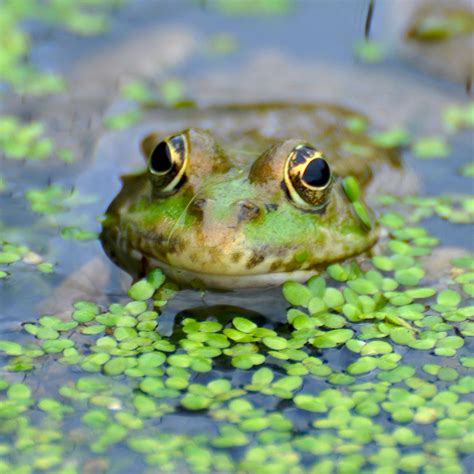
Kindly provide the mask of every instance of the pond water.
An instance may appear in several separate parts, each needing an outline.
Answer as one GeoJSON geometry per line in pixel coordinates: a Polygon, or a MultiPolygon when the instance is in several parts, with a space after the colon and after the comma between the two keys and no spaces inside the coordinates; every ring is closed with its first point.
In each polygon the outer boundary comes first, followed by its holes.
{"type": "Polygon", "coordinates": [[[11,41],[0,37],[0,157],[0,472],[221,472],[316,473],[469,472],[474,464],[473,283],[473,103],[463,85],[417,68],[418,60],[410,61],[399,39],[410,8],[394,1],[376,2],[369,44],[363,40],[367,1],[138,1],[63,2],[62,9],[51,4],[22,9],[12,0],[0,6],[0,16],[11,41]],[[104,212],[120,188],[120,176],[142,167],[138,143],[166,109],[178,109],[184,102],[201,105],[271,101],[326,102],[346,105],[366,114],[374,124],[373,141],[399,149],[405,162],[397,196],[387,195],[387,181],[369,198],[379,217],[382,238],[372,254],[335,265],[306,284],[287,283],[282,287],[227,292],[180,290],[156,271],[132,286],[132,278],[106,258],[98,237],[104,212]],[[36,75],[28,67],[63,77],[36,75]]]}

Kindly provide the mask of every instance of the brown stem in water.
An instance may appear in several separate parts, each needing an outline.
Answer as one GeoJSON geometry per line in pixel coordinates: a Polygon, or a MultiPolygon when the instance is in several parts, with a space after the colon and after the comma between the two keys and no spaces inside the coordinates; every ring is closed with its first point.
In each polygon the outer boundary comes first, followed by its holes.
{"type": "Polygon", "coordinates": [[[368,40],[370,35],[370,31],[375,5],[375,0],[370,0],[369,3],[366,19],[364,33],[366,41],[367,40],[368,40]]]}

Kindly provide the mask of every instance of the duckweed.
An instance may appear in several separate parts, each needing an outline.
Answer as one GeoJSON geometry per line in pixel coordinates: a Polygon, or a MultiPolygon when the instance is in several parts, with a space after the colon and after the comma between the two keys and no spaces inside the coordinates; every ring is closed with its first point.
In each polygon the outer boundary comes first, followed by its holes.
{"type": "Polygon", "coordinates": [[[381,61],[385,58],[386,52],[384,46],[380,43],[372,40],[368,40],[364,39],[355,43],[355,54],[358,59],[366,63],[376,63],[381,61]]]}
{"type": "Polygon", "coordinates": [[[439,305],[448,306],[456,306],[460,303],[461,299],[461,298],[460,294],[456,291],[452,289],[446,289],[442,291],[437,295],[436,301],[439,305]]]}
{"type": "Polygon", "coordinates": [[[77,240],[81,241],[94,240],[98,238],[98,233],[88,230],[83,229],[76,227],[71,226],[65,227],[61,230],[61,236],[65,239],[70,239],[77,240]]]}
{"type": "Polygon", "coordinates": [[[50,273],[54,271],[54,266],[51,262],[46,262],[43,257],[38,254],[25,245],[18,245],[11,242],[4,241],[0,241],[0,264],[1,278],[7,278],[15,269],[22,270],[27,266],[32,266],[41,273],[50,273]],[[1,265],[5,267],[5,270],[1,269],[1,265]]]}
{"type": "Polygon", "coordinates": [[[408,132],[404,128],[400,127],[395,128],[375,133],[372,136],[372,141],[377,145],[386,148],[390,148],[409,144],[410,138],[408,132]]]}
{"type": "Polygon", "coordinates": [[[156,289],[148,280],[142,279],[133,284],[129,289],[128,294],[132,299],[137,300],[146,300],[152,297],[156,289]]]}
{"type": "Polygon", "coordinates": [[[39,122],[33,122],[26,124],[22,124],[14,116],[0,116],[0,153],[8,159],[17,159],[42,160],[47,158],[53,153],[54,145],[51,139],[45,137],[45,127],[39,122]]]}
{"type": "Polygon", "coordinates": [[[59,185],[52,185],[45,188],[31,188],[24,194],[30,204],[31,209],[35,212],[41,214],[55,214],[63,212],[72,207],[93,202],[97,199],[93,196],[84,196],[73,190],[69,190],[59,185]]]}
{"type": "Polygon", "coordinates": [[[228,55],[234,52],[238,49],[238,40],[232,35],[228,33],[222,32],[221,33],[217,33],[210,36],[207,43],[207,49],[210,54],[221,55],[228,55]]]}
{"type": "MultiPolygon", "coordinates": [[[[396,198],[400,206],[406,209],[412,209],[408,212],[410,215],[410,221],[414,223],[432,216],[436,216],[454,223],[461,224],[468,224],[474,222],[474,213],[471,205],[472,195],[440,195],[427,197],[415,196],[407,196],[400,199],[396,198]]],[[[399,253],[407,254],[411,252],[421,255],[421,252],[430,253],[422,247],[419,249],[413,249],[409,246],[398,243],[396,245],[400,249],[399,253]]],[[[387,205],[395,203],[392,196],[378,196],[379,203],[387,205]]],[[[426,241],[422,240],[421,243],[425,243],[436,244],[436,241],[426,241]]]]}
{"type": "Polygon", "coordinates": [[[104,118],[104,127],[111,129],[121,129],[126,128],[134,124],[139,122],[142,118],[142,112],[137,109],[131,109],[126,111],[113,114],[114,115],[109,115],[104,118]]]}
{"type": "Polygon", "coordinates": [[[357,216],[365,228],[368,230],[372,229],[373,225],[372,220],[368,211],[365,205],[361,201],[357,201],[352,203],[353,208],[357,216]]]}
{"type": "Polygon", "coordinates": [[[360,194],[360,189],[358,181],[353,176],[349,176],[343,179],[342,185],[346,195],[351,202],[355,202],[359,200],[360,194]]]}
{"type": "Polygon", "coordinates": [[[446,157],[450,154],[450,150],[448,145],[444,139],[439,137],[424,137],[419,139],[413,144],[412,149],[413,153],[416,157],[425,159],[430,158],[442,158],[446,157]]]}
{"type": "MultiPolygon", "coordinates": [[[[428,382],[414,377],[422,374],[414,367],[401,361],[398,344],[413,345],[425,339],[409,326],[402,325],[403,319],[438,322],[434,315],[424,315],[425,306],[411,303],[393,307],[389,296],[393,290],[384,290],[384,273],[396,273],[414,262],[395,256],[395,265],[382,265],[377,258],[379,272],[357,270],[351,280],[339,278],[347,266],[334,267],[329,273],[340,287],[336,287],[324,276],[314,278],[306,285],[288,283],[283,291],[288,300],[294,300],[299,293],[304,299],[296,305],[311,308],[311,316],[294,308],[287,313],[294,332],[285,337],[242,316],[235,316],[226,324],[212,320],[199,321],[188,317],[181,322],[183,338],[179,341],[178,350],[156,331],[157,311],[149,311],[149,300],[165,281],[161,272],[155,271],[130,287],[130,296],[136,300],[124,305],[112,304],[105,311],[92,302],[82,301],[75,303],[71,320],[64,321],[51,314],[40,317],[37,324],[25,325],[25,329],[42,340],[43,351],[32,353],[32,348],[13,341],[0,341],[0,352],[13,359],[29,354],[33,359],[46,357],[50,354],[63,352],[63,363],[80,366],[83,371],[99,375],[80,378],[74,386],[64,385],[58,390],[62,396],[74,400],[88,400],[97,407],[87,410],[81,418],[85,428],[101,430],[101,435],[89,444],[92,452],[105,452],[111,446],[148,426],[148,419],[174,412],[178,408],[189,411],[207,412],[218,420],[228,420],[220,427],[218,436],[204,436],[201,442],[213,448],[250,445],[251,437],[276,436],[292,428],[292,422],[284,415],[255,408],[244,398],[247,393],[257,392],[265,396],[288,401],[299,410],[322,417],[313,419],[314,432],[293,437],[290,448],[298,460],[298,452],[308,452],[307,440],[317,443],[309,451],[314,457],[326,452],[324,437],[334,427],[342,437],[349,437],[356,446],[389,437],[401,446],[419,446],[424,438],[412,428],[398,427],[392,433],[369,419],[384,412],[400,425],[410,422],[421,425],[433,424],[439,439],[458,439],[467,433],[460,419],[473,408],[469,403],[454,409],[458,399],[435,393],[428,382]],[[221,356],[230,358],[231,366],[253,373],[248,383],[241,384],[222,378],[213,378],[205,385],[191,381],[194,374],[210,371],[221,356]],[[343,372],[298,349],[309,343],[320,353],[345,347],[360,355],[348,362],[343,372]],[[140,392],[133,397],[131,412],[119,411],[112,420],[110,411],[129,403],[126,398],[132,393],[127,386],[110,384],[106,379],[126,376],[136,384],[140,392]],[[326,389],[316,394],[306,391],[304,383],[308,376],[324,381],[330,386],[351,386],[351,396],[326,389]],[[77,352],[74,339],[62,339],[60,333],[99,334],[89,353],[77,352]],[[284,360],[295,360],[284,365],[288,375],[280,376],[268,363],[255,371],[254,366],[284,355],[284,360]],[[357,322],[347,328],[348,305],[358,310],[357,322]],[[452,417],[459,412],[460,418],[445,418],[436,406],[447,406],[452,417]],[[153,323],[150,328],[142,328],[143,336],[136,329],[143,323],[153,323]],[[370,377],[371,383],[356,382],[359,376],[370,377]],[[408,391],[416,388],[420,396],[408,391]],[[361,423],[369,423],[363,430],[361,423]]],[[[19,404],[17,409],[23,412],[36,403],[45,414],[58,420],[71,416],[79,408],[67,406],[55,399],[34,400],[31,388],[25,384],[13,383],[5,386],[7,398],[19,404]]],[[[441,313],[457,308],[462,301],[460,293],[450,288],[439,291],[418,285],[424,282],[425,275],[418,275],[416,281],[400,279],[399,285],[410,287],[411,297],[422,301],[431,299],[441,313]]],[[[424,364],[423,372],[451,385],[456,392],[465,393],[474,390],[471,380],[456,369],[438,364],[424,364]]],[[[454,334],[434,339],[436,357],[452,357],[463,345],[463,339],[454,334]]],[[[418,450],[399,459],[399,466],[417,466],[427,453],[418,450]]],[[[145,447],[130,441],[130,446],[143,451],[145,447]]],[[[470,358],[462,357],[463,366],[471,366],[470,358]]],[[[343,459],[350,463],[350,450],[343,459]]],[[[444,330],[451,331],[451,323],[444,330]]]]}
{"type": "Polygon", "coordinates": [[[217,9],[227,14],[262,15],[260,14],[280,15],[288,12],[291,8],[291,2],[288,0],[218,0],[212,3],[212,7],[217,9]]]}
{"type": "Polygon", "coordinates": [[[447,131],[452,132],[456,131],[461,128],[468,127],[474,127],[474,102],[470,102],[464,105],[452,105],[446,108],[446,109],[443,113],[443,119],[444,125],[447,131]]]}
{"type": "Polygon", "coordinates": [[[152,88],[147,84],[143,82],[138,80],[134,80],[124,85],[121,90],[123,96],[138,103],[142,105],[154,104],[156,100],[155,94],[152,88]]]}
{"type": "MultiPolygon", "coordinates": [[[[463,176],[473,177],[474,175],[474,163],[472,162],[461,166],[460,170],[459,168],[459,173],[463,176]]],[[[1,185],[0,188],[1,190],[1,185]]]]}

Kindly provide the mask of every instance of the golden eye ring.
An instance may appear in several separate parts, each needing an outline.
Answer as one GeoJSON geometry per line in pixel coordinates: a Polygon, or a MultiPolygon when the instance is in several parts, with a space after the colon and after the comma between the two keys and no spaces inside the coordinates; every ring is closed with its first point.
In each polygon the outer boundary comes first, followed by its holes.
{"type": "Polygon", "coordinates": [[[187,138],[183,133],[166,139],[162,141],[155,146],[147,160],[150,179],[154,190],[158,193],[170,193],[177,190],[185,180],[189,159],[189,146],[187,138]]]}
{"type": "Polygon", "coordinates": [[[330,194],[333,182],[333,177],[330,168],[321,151],[319,151],[310,146],[305,144],[301,144],[294,148],[287,157],[284,170],[284,181],[290,198],[293,204],[304,209],[318,210],[326,206],[329,201],[330,194]]]}

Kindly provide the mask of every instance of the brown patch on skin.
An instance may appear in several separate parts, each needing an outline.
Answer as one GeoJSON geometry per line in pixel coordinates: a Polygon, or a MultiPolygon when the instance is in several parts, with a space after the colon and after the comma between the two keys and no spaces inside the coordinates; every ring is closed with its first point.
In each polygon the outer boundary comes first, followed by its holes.
{"type": "Polygon", "coordinates": [[[193,252],[189,255],[190,260],[195,261],[197,261],[199,259],[199,255],[197,253],[193,252]]]}
{"type": "Polygon", "coordinates": [[[242,252],[234,252],[231,257],[232,262],[234,263],[238,263],[242,256],[242,252]]]}
{"type": "Polygon", "coordinates": [[[127,233],[130,237],[129,242],[131,248],[135,248],[151,255],[155,255],[169,253],[177,253],[181,252],[186,248],[186,244],[182,239],[175,237],[170,237],[152,230],[145,232],[141,229],[130,225],[127,233]]]}
{"type": "Polygon", "coordinates": [[[283,271],[288,272],[289,272],[301,269],[302,268],[302,264],[301,263],[296,261],[297,260],[293,260],[291,261],[286,263],[284,267],[283,271]]]}
{"type": "MultiPolygon", "coordinates": [[[[322,248],[324,248],[326,246],[327,238],[327,232],[324,231],[324,229],[320,228],[318,233],[316,237],[317,239],[318,245],[322,248]]],[[[331,204],[332,203],[328,204],[331,205],[331,204]]]]}
{"type": "Polygon", "coordinates": [[[188,208],[188,213],[193,215],[195,217],[200,221],[202,221],[205,207],[207,202],[207,200],[203,198],[197,198],[192,201],[188,208]]]}
{"type": "Polygon", "coordinates": [[[148,178],[147,173],[135,174],[125,175],[121,177],[122,187],[120,191],[110,204],[105,213],[107,218],[120,216],[133,202],[133,198],[143,192],[144,189],[149,189],[150,184],[148,178]]]}
{"type": "Polygon", "coordinates": [[[182,132],[188,139],[190,157],[189,174],[189,181],[195,185],[200,183],[203,178],[217,174],[225,173],[232,167],[229,159],[220,145],[215,140],[211,134],[205,131],[197,129],[189,129],[182,132]]]}
{"type": "Polygon", "coordinates": [[[292,139],[274,145],[265,151],[253,164],[249,172],[249,178],[252,183],[269,184],[275,187],[284,179],[284,169],[287,158],[290,153],[295,147],[304,142],[304,140],[292,139]]]}
{"type": "Polygon", "coordinates": [[[283,260],[279,259],[273,262],[270,267],[270,272],[275,272],[280,271],[283,265],[283,260]]]}
{"type": "Polygon", "coordinates": [[[141,142],[140,144],[140,148],[145,161],[147,161],[153,151],[156,147],[160,141],[160,139],[156,133],[152,132],[144,137],[141,142]]]}
{"type": "Polygon", "coordinates": [[[215,141],[212,150],[213,154],[209,156],[213,159],[211,160],[212,164],[212,173],[223,173],[227,172],[230,168],[230,164],[227,156],[224,150],[220,144],[215,141]]]}
{"type": "Polygon", "coordinates": [[[251,269],[255,267],[259,264],[265,259],[265,255],[261,253],[255,252],[254,253],[252,257],[251,257],[246,266],[249,269],[251,269]]]}
{"type": "Polygon", "coordinates": [[[288,255],[293,253],[294,249],[291,249],[285,246],[276,246],[274,247],[265,247],[262,251],[267,255],[271,255],[270,258],[274,261],[270,264],[270,268],[269,272],[279,271],[283,271],[283,269],[286,263],[285,262],[288,257],[288,255]]]}
{"type": "Polygon", "coordinates": [[[276,152],[281,144],[275,144],[262,153],[258,159],[254,161],[252,165],[249,173],[249,177],[251,182],[259,182],[266,181],[270,179],[276,179],[280,176],[283,177],[279,173],[279,169],[276,169],[275,164],[273,158],[276,152]]]}

